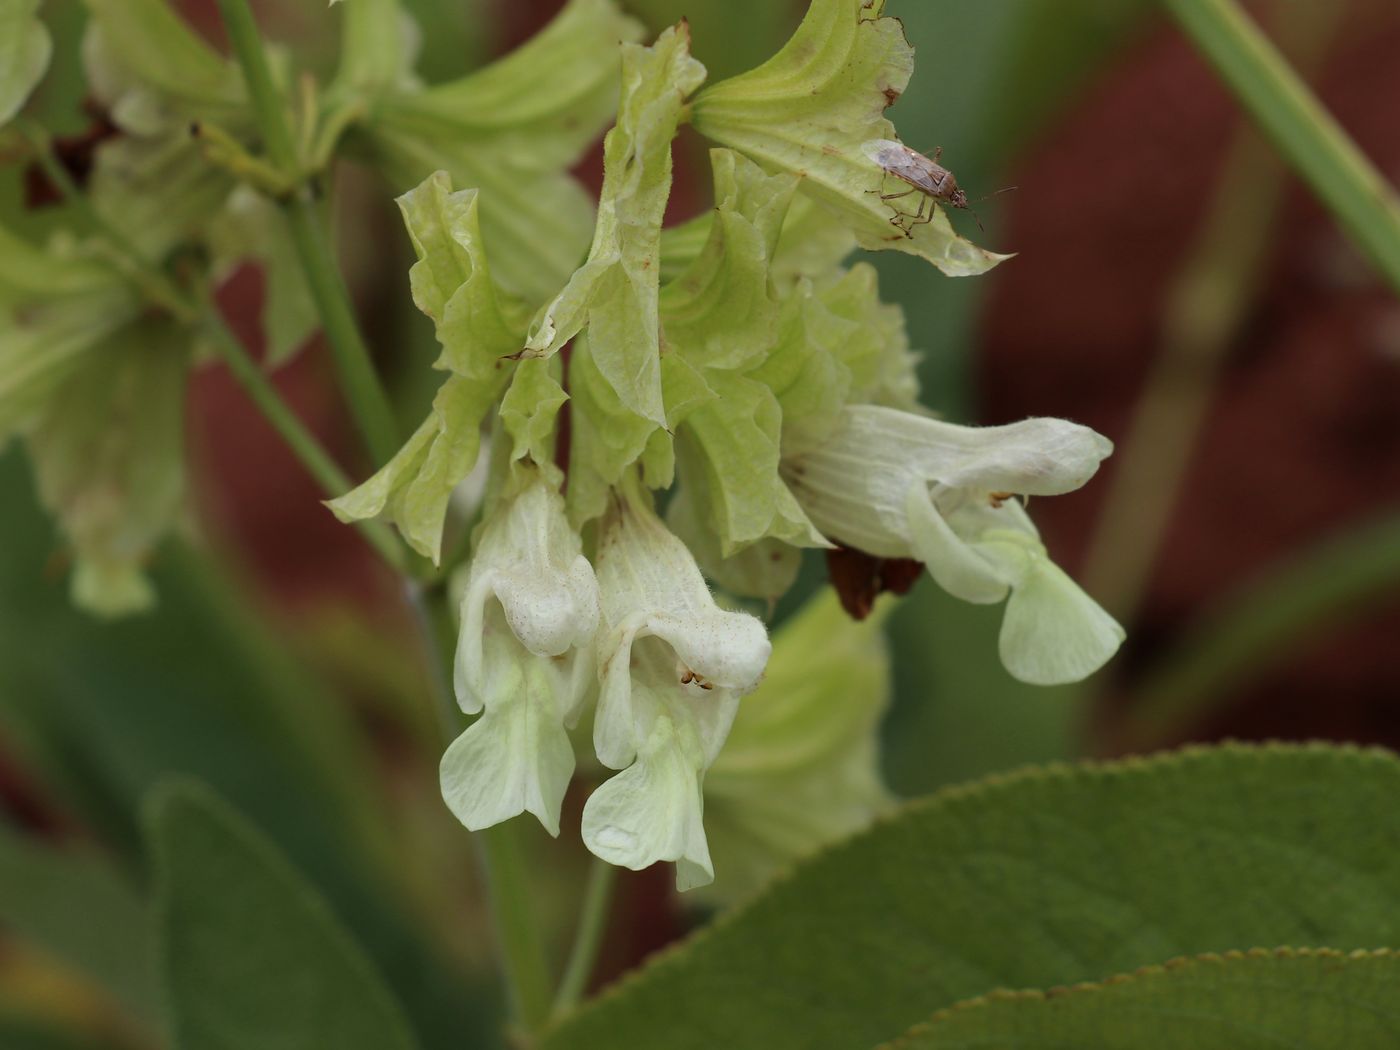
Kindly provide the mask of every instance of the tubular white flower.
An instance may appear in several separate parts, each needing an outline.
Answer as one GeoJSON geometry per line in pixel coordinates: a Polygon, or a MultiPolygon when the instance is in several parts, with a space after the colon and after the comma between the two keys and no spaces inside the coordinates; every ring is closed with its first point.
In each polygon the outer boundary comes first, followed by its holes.
{"type": "Polygon", "coordinates": [[[578,536],[567,523],[562,496],[542,479],[535,479],[495,513],[485,526],[470,569],[461,607],[461,627],[453,675],[458,702],[466,714],[485,713],[445,751],[440,769],[443,798],[467,828],[478,830],[526,811],[534,814],[552,835],[558,835],[561,800],[574,771],[574,754],[565,728],[574,723],[592,677],[592,646],[598,623],[597,583],[578,536]]]}
{"type": "Polygon", "coordinates": [[[914,558],[924,563],[936,582],[954,596],[973,603],[994,603],[1010,596],[1000,636],[1001,661],[1015,677],[1037,685],[1081,680],[1113,656],[1124,636],[1123,629],[1050,560],[1023,506],[1013,496],[1061,495],[1085,484],[1112,450],[1112,444],[1093,430],[1064,420],[1037,418],[999,427],[964,427],[884,407],[865,405],[847,407],[830,441],[783,463],[784,478],[814,523],[828,538],[881,557],[914,558]]]}
{"type": "Polygon", "coordinates": [[[597,572],[604,624],[599,636],[600,693],[593,739],[601,763],[623,771],[596,790],[586,803],[581,830],[588,849],[607,862],[638,870],[658,861],[677,862],[677,887],[684,890],[713,881],[713,870],[702,823],[704,774],[720,751],[736,713],[740,696],[758,685],[772,648],[762,623],[748,614],[723,610],[716,605],[690,552],[642,502],[617,494],[605,516],[600,533],[597,572]]]}

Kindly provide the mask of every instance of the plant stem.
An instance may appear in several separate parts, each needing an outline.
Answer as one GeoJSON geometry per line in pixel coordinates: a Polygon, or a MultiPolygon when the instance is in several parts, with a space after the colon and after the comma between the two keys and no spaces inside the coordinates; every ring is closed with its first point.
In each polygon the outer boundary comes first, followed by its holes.
{"type": "Polygon", "coordinates": [[[586,988],[594,967],[607,925],[616,871],[615,866],[594,857],[590,870],[573,945],[552,1007],[552,1017],[557,1018],[574,1009],[586,988]]]}
{"type": "MultiPolygon", "coordinates": [[[[204,327],[205,334],[246,394],[327,496],[338,496],[349,490],[353,484],[281,397],[266,374],[222,320],[212,316],[204,327]]],[[[408,570],[406,551],[386,526],[373,520],[355,523],[361,534],[390,567],[402,573],[408,570]]],[[[209,310],[211,316],[215,309],[211,304],[209,310]]]]}
{"type": "MultiPolygon", "coordinates": [[[[1263,131],[1393,287],[1400,292],[1400,198],[1325,109],[1270,42],[1233,0],[1165,0],[1166,7],[1263,131]]],[[[1297,5],[1328,8],[1342,5],[1297,5]]]]}
{"type": "MultiPolygon", "coordinates": [[[[528,1037],[538,1032],[550,1015],[549,974],[528,880],[528,870],[519,842],[520,821],[514,820],[476,832],[473,837],[485,876],[503,975],[507,987],[514,1021],[528,1037]]],[[[450,743],[464,728],[464,719],[453,694],[451,656],[456,639],[446,589],[440,582],[430,585],[411,583],[407,594],[419,617],[421,632],[426,642],[437,712],[445,743],[450,743]]]]}
{"type": "MultiPolygon", "coordinates": [[[[204,318],[203,331],[242,388],[327,496],[337,496],[349,490],[353,483],[283,401],[271,381],[223,321],[213,303],[199,303],[154,265],[126,235],[102,216],[51,153],[47,138],[41,131],[22,128],[42,168],[70,205],[128,261],[124,272],[151,300],[185,323],[193,324],[204,318]]],[[[407,552],[385,525],[371,521],[355,523],[358,531],[391,568],[404,572],[410,568],[407,552]]]]}
{"type": "Polygon", "coordinates": [[[17,123],[17,130],[30,146],[36,162],[64,199],[98,235],[105,239],[125,261],[121,270],[151,301],[182,321],[190,322],[198,317],[197,309],[167,275],[150,262],[125,233],[101,215],[53,154],[48,133],[41,127],[23,121],[17,123]]]}
{"type": "MultiPolygon", "coordinates": [[[[1283,170],[1274,154],[1252,129],[1243,127],[1232,143],[1194,241],[1166,298],[1161,343],[1126,435],[1120,443],[1113,483],[1095,527],[1082,577],[1085,589],[1122,620],[1130,622],[1144,593],[1215,389],[1220,368],[1257,293],[1284,190],[1283,170]]],[[[1282,12],[1278,33],[1297,53],[1302,68],[1315,67],[1324,54],[1337,18],[1337,10],[1326,5],[1304,5],[1282,12]]]]}
{"type": "Polygon", "coordinates": [[[1246,127],[1232,145],[1213,203],[1205,214],[1198,239],[1167,297],[1162,339],[1128,430],[1120,444],[1113,481],[1095,525],[1082,580],[1085,589],[1119,619],[1130,622],[1145,591],[1215,388],[1220,367],[1254,299],[1282,193],[1282,172],[1270,149],[1246,127]]]}
{"type": "Polygon", "coordinates": [[[360,333],[346,287],[334,259],[301,168],[280,93],[273,81],[259,33],[247,0],[217,0],[233,51],[244,74],[256,120],[270,161],[293,180],[295,189],[281,201],[293,242],[332,353],[341,386],[352,416],[377,466],[387,462],[398,449],[399,439],[391,407],[374,371],[369,351],[360,333]]]}

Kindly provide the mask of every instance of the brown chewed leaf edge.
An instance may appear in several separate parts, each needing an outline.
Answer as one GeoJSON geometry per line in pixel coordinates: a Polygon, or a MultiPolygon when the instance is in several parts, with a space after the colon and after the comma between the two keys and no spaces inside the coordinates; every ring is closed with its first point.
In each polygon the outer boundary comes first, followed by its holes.
{"type": "Polygon", "coordinates": [[[1179,958],[1100,981],[1038,991],[998,991],[946,1008],[879,1050],[969,1050],[996,1047],[1033,1047],[1051,1050],[1092,1047],[1096,1050],[1166,1050],[1226,1046],[1234,1050],[1289,1048],[1295,1050],[1400,1046],[1400,955],[1390,949],[1343,951],[1325,948],[1253,949],[1179,958]]]}
{"type": "Polygon", "coordinates": [[[1035,768],[952,788],[906,804],[867,830],[810,857],[738,908],[650,961],[543,1034],[541,1050],[578,1050],[639,1044],[659,1050],[707,1050],[715,1046],[813,1050],[880,1045],[951,1005],[995,989],[1070,986],[1175,958],[1262,944],[1326,945],[1344,951],[1400,944],[1400,759],[1384,750],[1322,744],[1227,744],[1141,758],[1035,768]]]}

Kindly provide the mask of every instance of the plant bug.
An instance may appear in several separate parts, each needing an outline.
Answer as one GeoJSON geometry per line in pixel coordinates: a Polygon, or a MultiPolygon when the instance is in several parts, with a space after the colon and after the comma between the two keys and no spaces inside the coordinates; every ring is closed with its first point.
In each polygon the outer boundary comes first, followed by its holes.
{"type": "Polygon", "coordinates": [[[971,213],[979,228],[983,229],[980,219],[970,205],[965,191],[960,188],[953,173],[939,164],[943,147],[938,147],[931,159],[894,140],[878,139],[864,143],[862,149],[866,156],[880,167],[884,176],[894,176],[911,188],[895,193],[885,193],[882,189],[865,191],[878,194],[881,200],[888,203],[916,193],[920,195],[918,210],[912,216],[891,204],[894,215],[889,221],[904,232],[906,236],[912,237],[912,227],[933,221],[933,202],[941,202],[971,213]]]}

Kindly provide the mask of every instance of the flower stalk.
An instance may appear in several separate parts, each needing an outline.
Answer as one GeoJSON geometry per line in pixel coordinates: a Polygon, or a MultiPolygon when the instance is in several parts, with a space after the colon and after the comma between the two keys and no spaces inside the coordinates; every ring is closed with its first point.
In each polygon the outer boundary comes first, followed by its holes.
{"type": "Polygon", "coordinates": [[[356,426],[377,466],[389,460],[399,446],[398,434],[391,407],[373,368],[372,360],[355,319],[348,292],[332,254],[308,183],[300,179],[300,164],[279,93],[273,81],[256,23],[246,0],[219,0],[219,7],[232,48],[244,76],[263,143],[274,166],[296,179],[296,188],[280,201],[336,366],[337,375],[356,426]]]}

